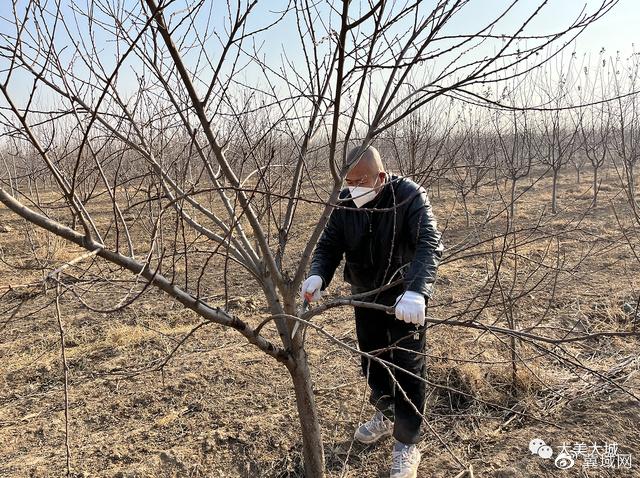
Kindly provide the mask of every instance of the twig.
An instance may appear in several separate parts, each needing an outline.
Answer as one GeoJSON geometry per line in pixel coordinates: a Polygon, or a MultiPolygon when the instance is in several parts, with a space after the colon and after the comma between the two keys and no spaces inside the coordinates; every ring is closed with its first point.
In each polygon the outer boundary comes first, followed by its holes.
{"type": "Polygon", "coordinates": [[[69,425],[68,374],[68,367],[66,359],[65,347],[64,330],[63,326],[59,299],[61,294],[60,279],[60,274],[58,271],[56,278],[57,282],[56,289],[56,297],[55,304],[56,316],[60,334],[61,354],[63,369],[64,395],[65,437],[66,471],[66,477],[71,477],[71,458],[69,442],[69,425]]]}
{"type": "Polygon", "coordinates": [[[98,247],[79,256],[66,263],[54,270],[47,274],[47,279],[55,278],[59,285],[60,273],[68,268],[73,265],[89,257],[95,256],[97,254],[102,250],[102,247],[98,247]]]}

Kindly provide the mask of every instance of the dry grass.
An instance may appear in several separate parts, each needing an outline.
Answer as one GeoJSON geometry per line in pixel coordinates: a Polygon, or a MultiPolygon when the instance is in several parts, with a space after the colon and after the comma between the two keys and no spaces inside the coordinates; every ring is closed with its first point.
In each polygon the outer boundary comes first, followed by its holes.
{"type": "MultiPolygon", "coordinates": [[[[244,342],[237,333],[212,325],[201,329],[189,340],[163,371],[131,375],[126,372],[157,364],[198,321],[197,317],[152,289],[126,309],[112,314],[91,313],[67,293],[62,301],[69,367],[72,465],[76,476],[135,477],[300,477],[300,443],[291,383],[284,369],[244,342]]],[[[555,445],[565,441],[617,441],[623,450],[639,453],[638,402],[582,371],[571,371],[526,342],[519,342],[517,351],[527,362],[518,364],[514,379],[507,338],[460,327],[431,327],[428,338],[429,422],[434,430],[426,429],[420,477],[449,477],[457,474],[457,465],[432,431],[436,432],[459,458],[475,464],[476,476],[561,476],[555,467],[528,453],[528,441],[536,435],[555,445]]],[[[0,345],[0,477],[52,477],[64,474],[62,380],[58,331],[52,307],[53,293],[18,288],[0,299],[3,314],[0,345]],[[23,299],[29,299],[13,320],[12,311],[23,299]]],[[[560,260],[565,271],[518,300],[514,312],[518,328],[542,321],[536,333],[550,334],[579,323],[587,331],[631,330],[632,322],[623,305],[632,301],[640,289],[640,266],[623,242],[606,248],[604,241],[617,227],[612,218],[612,204],[621,209],[614,186],[602,189],[601,205],[583,218],[577,230],[555,237],[537,239],[518,248],[520,255],[552,264],[560,260]]],[[[339,477],[348,455],[348,477],[386,477],[391,441],[376,447],[350,446],[354,427],[372,411],[362,403],[366,392],[356,357],[316,333],[309,333],[309,353],[320,412],[330,476],[339,477]]],[[[0,263],[0,295],[11,285],[32,283],[41,279],[43,272],[77,256],[81,251],[37,230],[27,233],[22,222],[0,208],[0,221],[12,224],[13,231],[0,235],[5,260],[15,268],[0,263]]],[[[430,315],[444,319],[482,301],[495,240],[473,248],[474,256],[443,263],[430,315]]],[[[472,227],[464,226],[464,213],[450,191],[443,188],[440,196],[430,195],[449,251],[457,244],[476,241],[504,229],[503,217],[485,224],[486,211],[499,209],[500,202],[489,188],[483,188],[471,204],[472,227]]],[[[232,266],[226,279],[218,261],[205,273],[203,294],[215,305],[224,306],[223,283],[228,283],[233,311],[256,325],[266,314],[254,283],[232,266]]],[[[584,364],[615,377],[616,363],[637,352],[637,343],[630,339],[601,339],[566,347],[584,364]]],[[[588,208],[589,192],[568,176],[561,187],[559,215],[542,214],[545,230],[561,231],[588,208]]],[[[523,227],[536,221],[548,203],[548,180],[543,180],[532,188],[518,205],[518,221],[523,227]]],[[[328,332],[353,346],[356,342],[351,309],[334,309],[316,319],[328,332]]],[[[293,264],[319,212],[311,205],[301,205],[302,216],[292,235],[291,260],[293,264]]],[[[505,285],[515,276],[520,285],[529,272],[539,279],[543,274],[530,259],[507,257],[501,278],[505,285]]],[[[124,294],[116,282],[93,289],[86,297],[95,307],[113,307],[124,294]]],[[[503,303],[494,301],[477,318],[484,323],[506,327],[503,303]]],[[[347,292],[338,270],[327,297],[347,292]]],[[[106,222],[110,208],[100,203],[95,212],[106,222]]],[[[638,392],[637,375],[630,375],[625,385],[638,392]]],[[[590,471],[589,476],[625,476],[620,469],[608,475],[590,471]]],[[[633,364],[617,376],[620,382],[633,371],[633,364]]],[[[277,337],[272,329],[265,330],[273,340],[277,337]]],[[[134,234],[145,236],[133,223],[134,234]]]]}

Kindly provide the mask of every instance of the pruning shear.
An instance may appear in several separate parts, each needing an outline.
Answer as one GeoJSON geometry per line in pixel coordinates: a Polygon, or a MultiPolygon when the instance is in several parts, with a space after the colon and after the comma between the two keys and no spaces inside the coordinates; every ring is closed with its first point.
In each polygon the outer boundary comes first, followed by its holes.
{"type": "MultiPolygon", "coordinates": [[[[418,340],[419,338],[419,327],[417,323],[415,326],[415,333],[413,334],[413,338],[414,340],[418,340]]],[[[395,316],[395,305],[393,308],[389,309],[389,308],[385,310],[386,314],[395,316]]]]}
{"type": "MultiPolygon", "coordinates": [[[[309,307],[309,303],[305,297],[302,304],[298,310],[298,317],[307,311],[309,307]]],[[[300,321],[297,320],[294,325],[291,335],[291,336],[292,341],[294,339],[300,325],[300,321]]]]}

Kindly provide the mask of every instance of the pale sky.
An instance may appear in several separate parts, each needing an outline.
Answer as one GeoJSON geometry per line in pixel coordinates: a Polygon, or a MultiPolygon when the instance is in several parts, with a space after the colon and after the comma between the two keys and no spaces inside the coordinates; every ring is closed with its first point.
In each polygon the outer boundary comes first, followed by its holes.
{"type": "MultiPolygon", "coordinates": [[[[624,58],[632,53],[640,32],[640,0],[619,0],[618,4],[605,16],[586,30],[578,39],[575,50],[580,54],[589,53],[595,57],[604,47],[607,56],[615,56],[619,50],[624,58]]],[[[261,34],[262,52],[270,65],[280,66],[284,51],[298,66],[303,60],[300,44],[295,27],[295,14],[289,13],[285,20],[272,29],[261,34]]],[[[550,0],[525,33],[530,34],[542,34],[557,30],[575,19],[583,8],[593,11],[603,0],[550,0]]],[[[448,26],[447,34],[466,33],[474,32],[489,21],[511,1],[505,0],[473,0],[461,11],[448,26]]],[[[533,12],[541,2],[535,0],[522,0],[516,7],[496,28],[493,33],[514,33],[521,21],[533,12]]],[[[261,0],[248,27],[264,26],[277,16],[276,11],[286,6],[287,2],[280,0],[261,0]]],[[[0,35],[4,33],[14,34],[15,28],[12,22],[11,2],[4,0],[0,2],[0,35]]],[[[215,0],[213,4],[213,15],[209,21],[219,31],[223,29],[221,18],[226,12],[226,3],[215,0]]],[[[100,45],[100,58],[109,64],[109,58],[114,63],[117,56],[112,43],[101,41],[99,32],[97,41],[100,45]]],[[[24,82],[20,75],[16,75],[15,80],[10,83],[9,90],[19,98],[24,97],[24,93],[30,86],[30,82],[24,82]]],[[[190,0],[178,0],[171,8],[179,17],[184,6],[194,3],[190,0]]],[[[208,47],[210,56],[215,60],[219,54],[219,45],[213,39],[208,47]]],[[[140,0],[103,0],[103,3],[118,3],[138,5],[140,0]]],[[[90,10],[91,0],[77,0],[80,9],[90,10]]],[[[65,10],[65,18],[70,18],[70,0],[61,0],[65,10]]],[[[357,12],[359,6],[365,7],[368,3],[354,0],[350,11],[357,12]]],[[[7,67],[7,59],[0,59],[0,69],[7,67]]],[[[24,10],[25,1],[18,1],[18,11],[24,10]]],[[[198,21],[202,23],[202,31],[207,18],[203,14],[198,21]]],[[[424,10],[431,8],[434,2],[425,2],[424,10]]],[[[61,38],[58,50],[64,46],[64,31],[61,38]]],[[[135,88],[135,76],[131,74],[132,84],[135,88]]],[[[0,38],[0,47],[8,42],[0,38]]],[[[5,105],[4,100],[0,97],[0,104],[5,105]]],[[[57,2],[49,1],[51,7],[57,2]]],[[[0,82],[4,75],[0,72],[0,82]]]]}
{"type": "MultiPolygon", "coordinates": [[[[578,49],[582,52],[591,52],[596,53],[603,47],[613,55],[617,49],[630,54],[633,43],[640,41],[640,0],[620,0],[609,13],[588,28],[578,39],[578,49]]],[[[602,0],[551,0],[543,9],[532,24],[532,30],[541,33],[557,30],[570,21],[576,18],[586,5],[587,11],[592,11],[601,4],[602,0]]],[[[495,10],[492,6],[500,7],[509,2],[502,0],[482,0],[471,3],[465,10],[465,14],[460,16],[460,29],[469,31],[482,22],[490,19],[495,10]]],[[[529,11],[541,3],[535,0],[524,0],[516,7],[521,11],[529,11]]],[[[518,26],[512,21],[503,23],[505,28],[518,26]]],[[[509,20],[515,20],[514,14],[509,20]]]]}

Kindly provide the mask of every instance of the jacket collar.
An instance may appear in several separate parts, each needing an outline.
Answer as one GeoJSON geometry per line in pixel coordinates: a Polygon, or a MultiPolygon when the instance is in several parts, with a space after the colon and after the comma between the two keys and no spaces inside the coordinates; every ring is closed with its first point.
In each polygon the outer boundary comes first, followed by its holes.
{"type": "Polygon", "coordinates": [[[384,199],[390,194],[390,191],[393,186],[393,180],[399,178],[395,175],[386,174],[385,177],[385,181],[382,188],[377,195],[371,202],[371,204],[366,203],[363,207],[367,204],[369,204],[369,208],[375,208],[380,202],[384,203],[384,199]]]}

